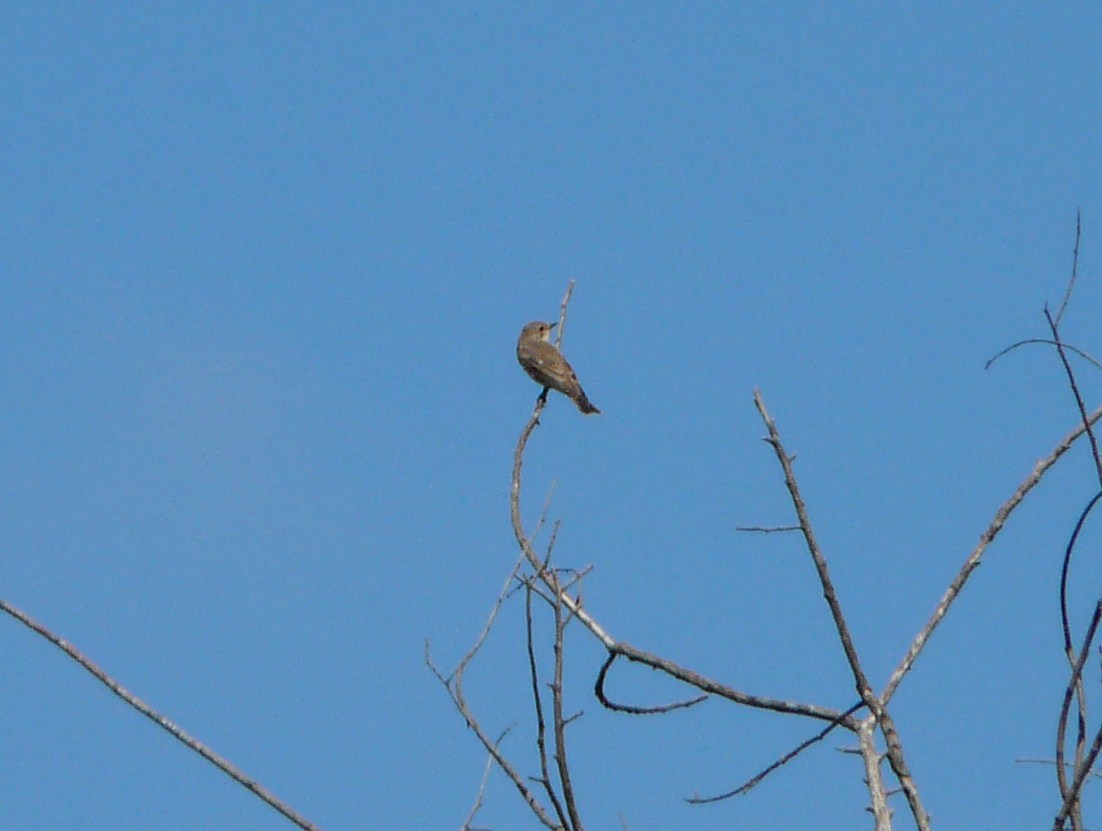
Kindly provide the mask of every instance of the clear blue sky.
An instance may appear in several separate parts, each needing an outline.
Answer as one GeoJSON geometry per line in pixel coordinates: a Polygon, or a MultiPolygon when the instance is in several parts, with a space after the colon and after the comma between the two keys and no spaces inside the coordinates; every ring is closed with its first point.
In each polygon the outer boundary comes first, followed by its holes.
{"type": "MultiPolygon", "coordinates": [[[[514,363],[514,341],[523,322],[554,317],[569,279],[577,281],[564,347],[603,416],[585,418],[554,397],[528,452],[525,516],[532,523],[553,481],[560,564],[590,565],[585,602],[614,634],[750,692],[844,707],[855,697],[807,556],[795,538],[742,536],[735,526],[790,522],[791,510],[751,397],[760,388],[796,461],[808,505],[871,676],[881,685],[1000,503],[1076,420],[1057,362],[1042,348],[1019,351],[985,373],[984,360],[1018,338],[1044,335],[1043,302],[1058,303],[1070,270],[1076,208],[1085,212],[1081,278],[1064,333],[1087,351],[1102,352],[1101,8],[1095,4],[937,4],[917,10],[865,4],[570,6],[539,4],[36,4],[0,12],[0,380],[0,593],[71,640],[133,690],[327,829],[458,828],[474,797],[485,757],[421,661],[424,638],[448,666],[471,644],[516,556],[506,503],[512,450],[538,390],[514,363]]],[[[1053,770],[1014,759],[1050,757],[1063,672],[1055,592],[1062,541],[1093,486],[1085,455],[1078,451],[1014,518],[896,699],[895,716],[917,781],[938,829],[1044,827],[1057,809],[1053,770]]],[[[53,648],[5,618],[0,679],[2,828],[290,828],[276,813],[128,709],[53,648]]],[[[579,629],[569,644],[572,755],[587,827],[645,829],[868,826],[858,761],[829,741],[739,801],[692,809],[681,798],[734,787],[818,727],[716,702],[660,720],[606,714],[589,693],[602,654],[579,629]]],[[[514,602],[468,682],[472,703],[492,730],[518,724],[506,750],[532,774],[521,622],[514,602]]],[[[495,774],[479,822],[498,829],[534,827],[516,794],[495,774]]],[[[683,696],[645,671],[616,674],[611,690],[638,704],[683,696]]],[[[1084,555],[1078,573],[1080,626],[1101,575],[1084,555]]],[[[1099,377],[1083,369],[1088,399],[1098,401],[1099,377]]]]}

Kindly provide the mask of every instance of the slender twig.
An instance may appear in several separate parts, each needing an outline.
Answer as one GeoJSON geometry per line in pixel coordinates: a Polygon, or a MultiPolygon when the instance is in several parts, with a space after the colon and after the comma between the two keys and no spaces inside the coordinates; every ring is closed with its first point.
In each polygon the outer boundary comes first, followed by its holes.
{"type": "Polygon", "coordinates": [[[488,780],[489,774],[492,769],[494,761],[492,755],[487,755],[487,758],[476,796],[476,800],[462,826],[460,831],[474,831],[471,824],[482,807],[484,798],[485,790],[488,780]]]}
{"type": "Polygon", "coordinates": [[[553,524],[551,536],[550,536],[542,566],[545,569],[549,568],[550,562],[560,526],[560,520],[557,519],[553,524]]]}
{"type": "Polygon", "coordinates": [[[793,759],[808,748],[821,741],[838,726],[842,725],[845,719],[866,705],[863,701],[859,701],[842,714],[833,722],[812,737],[804,741],[772,763],[749,780],[737,788],[722,794],[706,797],[694,796],[685,800],[691,804],[705,804],[724,800],[747,793],[755,787],[769,775],[793,759]]]}
{"type": "MultiPolygon", "coordinates": [[[[1013,760],[1017,763],[1024,764],[1033,764],[1038,765],[1055,766],[1056,762],[1052,759],[1044,759],[1020,757],[1013,760]]],[[[1094,778],[1102,778],[1102,772],[1096,771],[1091,771],[1090,776],[1094,778]]],[[[1072,768],[1071,763],[1065,762],[1065,767],[1072,768]]]]}
{"type": "MultiPolygon", "coordinates": [[[[530,536],[530,542],[534,545],[539,534],[546,520],[547,514],[549,510],[556,485],[556,481],[552,480],[545,498],[543,507],[540,515],[530,536]]],[[[550,546],[553,547],[554,539],[554,533],[550,542],[550,546]]],[[[557,522],[555,529],[557,532],[557,522]]]]}
{"type": "Polygon", "coordinates": [[[163,729],[191,750],[198,754],[295,824],[306,831],[317,831],[318,827],[312,823],[230,762],[202,743],[125,688],[74,646],[22,611],[1,599],[0,609],[51,643],[75,661],[119,698],[163,729]]]}
{"type": "Polygon", "coordinates": [[[1077,279],[1079,254],[1081,238],[1081,209],[1077,209],[1076,222],[1076,231],[1075,242],[1073,252],[1073,260],[1071,276],[1067,285],[1063,299],[1055,319],[1055,325],[1058,326],[1069,303],[1074,286],[1077,279]]]}
{"type": "MultiPolygon", "coordinates": [[[[510,592],[512,584],[524,561],[524,557],[522,555],[515,564],[498,595],[492,607],[485,624],[472,646],[457,664],[450,676],[446,680],[450,684],[454,678],[461,683],[463,675],[467,667],[481,648],[487,638],[506,599],[510,592]]],[[[428,647],[426,643],[426,655],[428,647]]]]}
{"type": "MultiPolygon", "coordinates": [[[[1055,346],[1056,342],[1050,339],[1034,338],[1029,338],[1014,343],[1002,350],[987,361],[984,368],[989,369],[997,361],[1002,357],[1020,347],[1027,345],[1046,345],[1055,346]]],[[[1074,353],[1087,361],[1099,369],[1102,369],[1102,363],[1083,350],[1069,344],[1065,343],[1064,346],[1067,350],[1074,353]]]]}
{"type": "Polygon", "coordinates": [[[426,639],[424,660],[429,669],[440,682],[478,740],[509,779],[541,823],[550,829],[558,828],[557,824],[539,803],[519,773],[502,753],[500,743],[505,733],[495,740],[488,735],[470,708],[463,694],[463,683],[464,672],[479,650],[490,632],[506,596],[510,593],[513,581],[524,559],[523,554],[508,577],[494,604],[483,629],[472,647],[449,676],[445,676],[435,665],[431,658],[429,643],[426,639]]]}
{"type": "Polygon", "coordinates": [[[560,317],[556,329],[556,347],[560,349],[565,331],[567,310],[575,284],[575,280],[570,280],[560,306],[560,317]]]}
{"type": "Polygon", "coordinates": [[[431,660],[428,641],[425,647],[425,663],[440,682],[478,740],[513,784],[538,820],[546,827],[554,831],[560,827],[538,801],[516,769],[503,754],[500,748],[501,739],[495,740],[488,735],[471,710],[462,693],[462,685],[446,678],[431,660]]]}
{"type": "Polygon", "coordinates": [[[737,526],[735,530],[741,532],[775,533],[799,531],[802,529],[797,525],[791,526],[737,526]]]}

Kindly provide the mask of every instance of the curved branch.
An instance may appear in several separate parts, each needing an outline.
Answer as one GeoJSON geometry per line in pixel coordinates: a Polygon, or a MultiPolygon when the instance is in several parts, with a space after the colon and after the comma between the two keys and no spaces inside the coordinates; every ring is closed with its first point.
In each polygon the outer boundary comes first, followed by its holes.
{"type": "MultiPolygon", "coordinates": [[[[988,369],[997,361],[1002,357],[1022,346],[1037,344],[1055,346],[1057,342],[1051,339],[1039,338],[1029,338],[1014,343],[1002,350],[987,361],[984,368],[988,369]]],[[[1099,369],[1102,369],[1102,364],[1088,353],[1074,346],[1068,344],[1064,344],[1065,348],[1087,361],[1099,369]]]]}
{"type": "Polygon", "coordinates": [[[665,705],[660,705],[652,707],[641,707],[619,704],[610,700],[605,693],[604,686],[608,671],[618,656],[617,652],[609,652],[608,656],[599,671],[594,688],[595,695],[600,703],[609,710],[632,715],[646,715],[667,713],[675,710],[688,708],[707,700],[708,696],[703,695],[690,699],[665,705]]]}

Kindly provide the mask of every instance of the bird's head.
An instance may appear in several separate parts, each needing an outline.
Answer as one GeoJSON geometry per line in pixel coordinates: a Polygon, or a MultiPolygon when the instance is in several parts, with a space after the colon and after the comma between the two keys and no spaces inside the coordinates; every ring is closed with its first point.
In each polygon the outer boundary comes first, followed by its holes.
{"type": "Polygon", "coordinates": [[[525,325],[522,331],[522,338],[528,338],[548,341],[551,330],[558,324],[539,321],[535,321],[525,325]]]}

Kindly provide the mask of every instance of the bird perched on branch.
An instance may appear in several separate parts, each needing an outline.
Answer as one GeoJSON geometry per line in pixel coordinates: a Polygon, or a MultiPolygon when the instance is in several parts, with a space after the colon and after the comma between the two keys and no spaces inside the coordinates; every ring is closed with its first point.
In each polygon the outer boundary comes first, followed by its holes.
{"type": "Polygon", "coordinates": [[[600,414],[600,410],[590,402],[582,388],[573,369],[555,346],[548,341],[551,330],[557,324],[535,321],[524,326],[517,343],[517,359],[527,374],[539,384],[558,391],[570,398],[583,414],[600,414]]]}

